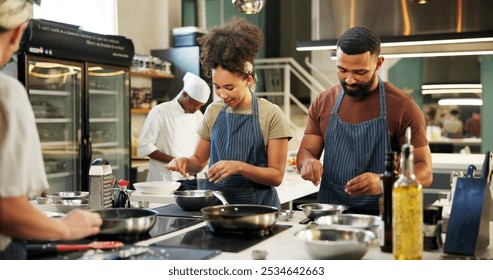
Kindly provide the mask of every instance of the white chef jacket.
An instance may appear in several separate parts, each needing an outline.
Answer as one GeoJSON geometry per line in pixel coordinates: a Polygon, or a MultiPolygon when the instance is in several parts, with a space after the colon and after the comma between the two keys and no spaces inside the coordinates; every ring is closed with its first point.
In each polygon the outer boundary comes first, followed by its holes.
{"type": "MultiPolygon", "coordinates": [[[[179,103],[177,97],[173,100],[159,104],[150,111],[145,121],[139,141],[139,146],[138,151],[141,156],[146,156],[157,150],[174,157],[188,157],[194,154],[197,144],[200,138],[197,131],[203,119],[203,113],[199,110],[192,114],[186,113],[179,103]]],[[[170,171],[165,168],[166,163],[152,159],[150,159],[147,181],[155,181],[170,180],[175,181],[191,178],[184,178],[177,172],[170,171]]]]}
{"type": "MultiPolygon", "coordinates": [[[[19,81],[0,72],[0,188],[0,198],[27,196],[32,196],[48,189],[48,183],[45,171],[40,142],[33,111],[24,87],[19,81]]],[[[12,239],[7,236],[0,234],[0,250],[5,249],[12,239]]]]}

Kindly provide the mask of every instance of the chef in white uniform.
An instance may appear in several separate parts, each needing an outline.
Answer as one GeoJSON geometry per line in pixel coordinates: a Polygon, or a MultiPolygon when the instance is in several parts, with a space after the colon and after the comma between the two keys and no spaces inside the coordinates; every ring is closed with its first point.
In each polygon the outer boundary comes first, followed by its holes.
{"type": "Polygon", "coordinates": [[[174,181],[192,179],[183,177],[177,172],[168,171],[165,167],[166,164],[176,157],[185,157],[192,156],[198,143],[199,137],[197,130],[203,119],[203,115],[200,108],[206,104],[210,95],[210,88],[208,84],[198,76],[189,72],[183,77],[184,86],[181,92],[173,100],[159,104],[150,111],[145,121],[139,141],[139,155],[150,157],[147,181],[155,181],[170,180],[174,181]]]}

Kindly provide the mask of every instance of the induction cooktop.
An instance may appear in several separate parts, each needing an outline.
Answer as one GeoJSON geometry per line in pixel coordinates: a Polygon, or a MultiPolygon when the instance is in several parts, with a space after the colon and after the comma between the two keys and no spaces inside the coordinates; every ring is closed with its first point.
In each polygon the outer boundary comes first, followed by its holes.
{"type": "Polygon", "coordinates": [[[151,245],[170,247],[190,248],[201,249],[218,250],[226,252],[239,252],[244,250],[279,233],[291,227],[290,225],[275,225],[269,232],[261,234],[251,234],[247,233],[243,234],[237,233],[220,234],[212,232],[205,226],[189,231],[177,236],[157,242],[151,245]]]}

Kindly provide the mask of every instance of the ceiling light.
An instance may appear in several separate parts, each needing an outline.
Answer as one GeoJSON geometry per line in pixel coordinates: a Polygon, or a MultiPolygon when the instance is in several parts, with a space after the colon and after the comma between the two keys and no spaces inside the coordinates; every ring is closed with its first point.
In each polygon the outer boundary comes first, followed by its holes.
{"type": "MultiPolygon", "coordinates": [[[[381,54],[387,57],[428,57],[443,56],[466,55],[482,55],[493,54],[493,30],[488,31],[454,33],[446,34],[429,34],[421,35],[399,36],[381,37],[381,54]]],[[[296,49],[299,51],[329,50],[336,51],[337,40],[317,40],[315,41],[297,41],[297,45],[296,49]]]]}
{"type": "Polygon", "coordinates": [[[426,4],[432,1],[430,0],[409,0],[410,2],[418,4],[426,4]]]}
{"type": "Polygon", "coordinates": [[[441,99],[438,101],[438,105],[443,106],[449,106],[453,105],[460,106],[482,106],[483,103],[482,99],[466,98],[452,98],[448,99],[441,99]]]}
{"type": "Polygon", "coordinates": [[[432,84],[428,85],[422,85],[422,93],[423,95],[432,94],[439,94],[462,93],[467,93],[482,94],[482,84],[432,84]]]}
{"type": "Polygon", "coordinates": [[[232,4],[233,4],[237,11],[247,14],[255,14],[259,12],[265,4],[266,0],[232,0],[232,4]]]}

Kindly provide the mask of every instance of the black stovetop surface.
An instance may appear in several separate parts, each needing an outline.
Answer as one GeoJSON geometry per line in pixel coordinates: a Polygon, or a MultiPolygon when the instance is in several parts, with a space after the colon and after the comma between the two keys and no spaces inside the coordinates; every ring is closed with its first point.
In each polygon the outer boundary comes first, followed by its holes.
{"type": "MultiPolygon", "coordinates": [[[[182,229],[196,224],[202,222],[202,220],[194,218],[164,216],[158,215],[155,224],[148,233],[136,235],[98,235],[74,241],[63,241],[49,242],[56,244],[87,244],[93,241],[120,241],[124,243],[125,247],[132,246],[137,242],[146,240],[182,229]]],[[[77,259],[83,255],[84,251],[70,252],[53,252],[31,251],[28,250],[28,259],[77,259]]],[[[201,259],[214,252],[197,251],[195,252],[189,251],[185,253],[188,254],[190,259],[201,259]]],[[[182,252],[176,249],[166,250],[166,259],[180,259],[182,252]]],[[[42,244],[47,242],[28,241],[28,243],[38,244],[42,244]]],[[[147,254],[147,257],[158,256],[158,254],[147,254]]],[[[161,252],[161,248],[154,248],[156,252],[161,252]]],[[[162,260],[163,256],[159,255],[162,260]]]]}
{"type": "Polygon", "coordinates": [[[244,234],[236,233],[218,234],[211,231],[205,226],[195,229],[174,237],[157,242],[151,245],[170,247],[191,248],[199,249],[218,250],[226,252],[239,252],[244,250],[279,233],[291,227],[290,225],[276,225],[269,232],[261,234],[242,233],[244,234]]]}

